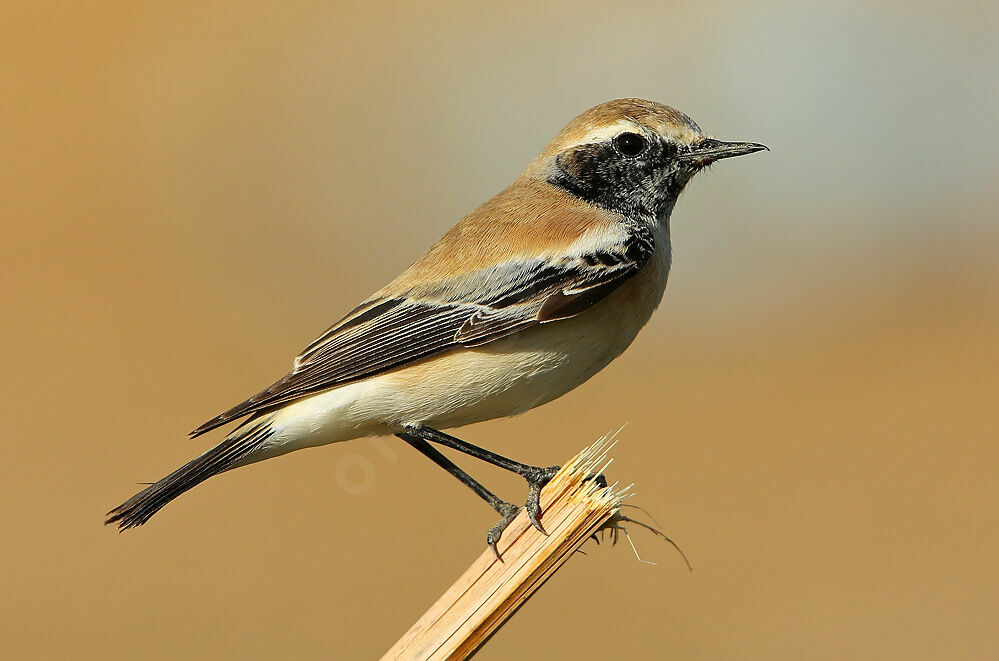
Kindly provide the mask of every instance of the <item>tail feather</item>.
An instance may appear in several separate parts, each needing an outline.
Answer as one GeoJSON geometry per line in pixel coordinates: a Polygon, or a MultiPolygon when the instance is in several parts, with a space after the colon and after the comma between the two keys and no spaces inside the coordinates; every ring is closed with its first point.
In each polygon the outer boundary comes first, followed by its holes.
{"type": "Polygon", "coordinates": [[[105,524],[117,524],[120,531],[141,525],[168,503],[180,495],[209,478],[231,468],[240,460],[256,449],[274,433],[269,419],[247,427],[243,432],[230,436],[213,448],[151,485],[109,512],[105,524]]]}

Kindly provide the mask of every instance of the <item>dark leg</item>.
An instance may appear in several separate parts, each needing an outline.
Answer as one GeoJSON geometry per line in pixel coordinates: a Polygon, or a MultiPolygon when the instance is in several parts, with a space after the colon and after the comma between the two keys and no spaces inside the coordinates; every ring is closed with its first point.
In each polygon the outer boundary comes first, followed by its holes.
{"type": "Polygon", "coordinates": [[[396,435],[419,451],[471,489],[497,511],[503,518],[487,533],[487,544],[493,551],[498,560],[502,560],[497,548],[497,543],[506,527],[510,524],[519,512],[520,508],[499,498],[433,447],[425,440],[407,433],[401,433],[396,435]]]}
{"type": "Polygon", "coordinates": [[[529,494],[525,507],[532,525],[542,533],[547,534],[540,522],[541,511],[539,501],[541,490],[559,470],[559,466],[543,467],[533,466],[515,461],[426,426],[407,428],[407,435],[446,446],[520,475],[529,483],[529,494]]]}

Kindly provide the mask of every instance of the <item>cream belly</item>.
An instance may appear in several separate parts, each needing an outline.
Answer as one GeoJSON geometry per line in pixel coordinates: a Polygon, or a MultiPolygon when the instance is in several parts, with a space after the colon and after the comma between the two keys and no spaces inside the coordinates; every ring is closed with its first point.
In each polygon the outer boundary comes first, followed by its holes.
{"type": "Polygon", "coordinates": [[[650,317],[662,298],[670,266],[669,236],[658,237],[656,253],[643,269],[597,305],[573,318],[541,325],[480,347],[449,352],[405,368],[352,383],[292,403],[271,414],[275,434],[267,444],[242,463],[252,462],[302,448],[362,437],[397,433],[407,425],[418,424],[444,429],[522,413],[561,396],[593,376],[627,348],[650,317]]]}

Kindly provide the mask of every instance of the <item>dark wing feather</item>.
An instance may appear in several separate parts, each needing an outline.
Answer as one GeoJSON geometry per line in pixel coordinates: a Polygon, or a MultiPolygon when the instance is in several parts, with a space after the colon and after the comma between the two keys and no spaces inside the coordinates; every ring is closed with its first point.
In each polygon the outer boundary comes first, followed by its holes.
{"type": "Polygon", "coordinates": [[[483,291],[470,290],[470,285],[444,281],[436,292],[366,301],[309,345],[295,361],[293,371],[273,385],[200,426],[190,434],[195,437],[241,417],[344,384],[398,368],[456,348],[480,346],[538,324],[571,317],[596,304],[642,268],[654,250],[651,235],[642,227],[593,254],[567,257],[557,264],[541,260],[512,262],[460,280],[464,283],[477,283],[483,291]]]}

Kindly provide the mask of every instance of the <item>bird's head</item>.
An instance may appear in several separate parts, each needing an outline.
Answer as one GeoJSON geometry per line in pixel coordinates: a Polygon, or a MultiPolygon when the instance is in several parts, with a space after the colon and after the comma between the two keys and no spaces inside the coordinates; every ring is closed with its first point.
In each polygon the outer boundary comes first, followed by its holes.
{"type": "Polygon", "coordinates": [[[717,160],[768,149],[762,144],[743,142],[723,142],[705,135],[693,120],[672,107],[641,99],[619,99],[595,106],[575,118],[554,138],[525,171],[524,175],[543,179],[590,203],[633,217],[649,219],[661,219],[668,214],[683,188],[694,174],[717,160]]]}

